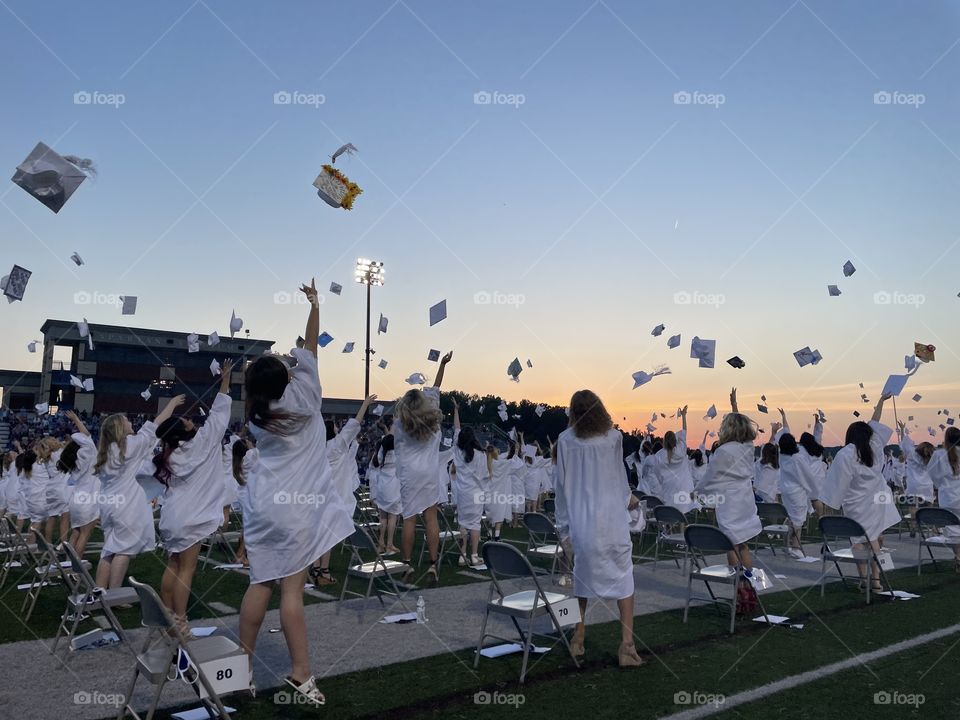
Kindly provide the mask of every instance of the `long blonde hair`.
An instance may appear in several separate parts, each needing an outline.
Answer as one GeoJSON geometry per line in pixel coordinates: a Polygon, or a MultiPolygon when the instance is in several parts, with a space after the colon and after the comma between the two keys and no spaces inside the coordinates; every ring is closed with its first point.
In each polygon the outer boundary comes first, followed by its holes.
{"type": "Polygon", "coordinates": [[[737,442],[742,443],[755,441],[757,434],[754,424],[746,415],[731,412],[723,418],[718,434],[718,444],[722,445],[728,442],[737,442]]]}
{"type": "Polygon", "coordinates": [[[48,436],[43,438],[34,445],[34,450],[37,457],[37,462],[43,464],[47,463],[55,450],[59,448],[59,444],[55,437],[48,436]]]}
{"type": "Polygon", "coordinates": [[[397,402],[394,409],[394,415],[404,432],[415,440],[424,441],[428,439],[439,430],[442,414],[438,408],[419,389],[410,389],[397,402]]]}
{"type": "Polygon", "coordinates": [[[118,447],[120,461],[124,462],[126,447],[126,435],[124,427],[125,414],[113,414],[103,421],[100,432],[97,455],[93,471],[94,474],[99,474],[100,470],[106,465],[109,457],[109,446],[115,443],[118,447]]]}
{"type": "Polygon", "coordinates": [[[612,419],[599,397],[593,391],[584,389],[575,392],[571,398],[569,408],[569,426],[578,438],[587,438],[603,435],[613,428],[612,419]]]}

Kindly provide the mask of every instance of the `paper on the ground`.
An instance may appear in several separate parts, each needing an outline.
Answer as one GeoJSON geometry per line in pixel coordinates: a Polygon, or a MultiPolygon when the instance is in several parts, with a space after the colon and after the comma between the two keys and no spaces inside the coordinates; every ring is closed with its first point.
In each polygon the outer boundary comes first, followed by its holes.
{"type": "MultiPolygon", "coordinates": [[[[172,714],[172,717],[178,720],[209,720],[210,716],[205,707],[199,707],[172,714]]],[[[225,712],[232,714],[237,712],[235,708],[224,705],[225,712]]],[[[215,718],[220,712],[214,708],[215,718]]]]}
{"type": "Polygon", "coordinates": [[[481,564],[475,565],[470,565],[471,569],[476,570],[487,570],[487,565],[482,563],[481,564]]]}
{"type": "MultiPolygon", "coordinates": [[[[518,643],[508,643],[482,649],[480,653],[483,657],[490,658],[495,658],[523,651],[523,646],[518,643]]],[[[545,647],[531,646],[531,652],[539,654],[548,652],[551,648],[545,647]]]]}
{"type": "Polygon", "coordinates": [[[763,623],[769,621],[770,624],[780,625],[789,623],[789,619],[788,617],[769,614],[765,617],[762,615],[753,619],[753,621],[763,623]]]}
{"type": "Polygon", "coordinates": [[[774,578],[779,579],[786,579],[787,577],[786,575],[780,574],[774,574],[774,578]]]}
{"type": "Polygon", "coordinates": [[[219,564],[214,567],[215,570],[238,569],[243,568],[243,563],[228,563],[226,564],[219,564]]]}
{"type": "Polygon", "coordinates": [[[405,613],[386,616],[379,621],[382,624],[387,624],[405,622],[415,622],[417,618],[416,612],[405,613]]]}
{"type": "Polygon", "coordinates": [[[880,595],[892,595],[892,597],[901,599],[906,600],[916,599],[922,596],[914,594],[906,591],[895,590],[891,591],[885,591],[874,593],[880,595]]]}
{"type": "Polygon", "coordinates": [[[190,630],[193,635],[197,637],[206,637],[211,635],[217,630],[217,626],[202,626],[200,627],[191,627],[190,630]]]}
{"type": "MultiPolygon", "coordinates": [[[[26,583],[24,584],[18,584],[17,587],[18,590],[27,590],[33,587],[33,583],[26,583]]],[[[41,587],[50,585],[49,581],[44,581],[38,585],[41,587]]]]}
{"type": "Polygon", "coordinates": [[[801,624],[791,624],[790,627],[796,629],[803,629],[804,625],[805,624],[799,623],[801,624]]]}
{"type": "Polygon", "coordinates": [[[809,563],[813,563],[820,562],[820,558],[812,556],[805,556],[801,558],[794,558],[798,562],[809,563]]]}

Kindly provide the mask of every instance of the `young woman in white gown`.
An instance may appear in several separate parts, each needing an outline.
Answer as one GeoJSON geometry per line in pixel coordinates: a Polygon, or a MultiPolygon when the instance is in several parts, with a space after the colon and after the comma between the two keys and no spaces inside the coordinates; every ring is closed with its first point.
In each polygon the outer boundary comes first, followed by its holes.
{"type": "MultiPolygon", "coordinates": [[[[242,510],[247,494],[246,480],[252,473],[258,462],[259,454],[253,441],[247,436],[244,430],[244,436],[236,440],[232,446],[232,475],[237,485],[237,492],[238,504],[242,510]]],[[[237,562],[241,563],[245,568],[249,567],[243,535],[242,526],[236,554],[237,562]]]]}
{"type": "Polygon", "coordinates": [[[33,446],[38,458],[32,471],[37,480],[43,484],[46,505],[45,514],[44,536],[48,542],[53,543],[58,528],[61,540],[69,536],[69,500],[68,475],[60,471],[57,466],[62,449],[58,440],[48,435],[33,446]]]}
{"type": "MultiPolygon", "coordinates": [[[[938,503],[939,507],[950,510],[960,518],[960,429],[949,426],[945,432],[943,446],[935,451],[929,465],[931,477],[938,491],[938,503]]],[[[943,530],[944,537],[956,541],[960,536],[960,526],[946,526],[943,530]]],[[[954,548],[955,556],[955,569],[960,573],[960,546],[954,548]]]]}
{"type": "Polygon", "coordinates": [[[500,457],[500,451],[491,443],[486,450],[489,479],[489,492],[485,505],[485,510],[488,521],[493,525],[493,541],[499,541],[503,524],[509,522],[512,516],[512,479],[515,466],[510,459],[500,457]]]}
{"type": "Polygon", "coordinates": [[[560,535],[571,542],[574,555],[574,593],[579,600],[581,615],[570,644],[575,656],[584,654],[585,616],[589,597],[617,601],[621,626],[621,642],[618,653],[620,667],[637,666],[643,663],[635,648],[633,637],[634,582],[629,507],[638,502],[632,494],[623,467],[622,436],[598,396],[590,390],[580,390],[573,394],[569,407],[569,427],[560,434],[557,443],[556,498],[556,521],[560,535]]]}
{"type": "Polygon", "coordinates": [[[96,573],[96,586],[113,589],[122,585],[132,556],[154,549],[156,542],[152,510],[143,489],[137,480],[137,473],[155,448],[157,426],[165,422],[184,401],[184,395],[178,395],[170,400],[154,421],[146,421],[136,434],[125,414],[113,414],[102,422],[94,471],[100,482],[99,511],[104,537],[104,543],[96,573]]]}
{"type": "Polygon", "coordinates": [[[371,462],[372,468],[368,469],[368,474],[372,470],[370,478],[371,493],[379,513],[379,534],[378,551],[385,555],[394,555],[400,552],[394,543],[396,524],[402,512],[400,486],[397,478],[396,465],[395,441],[391,423],[386,433],[377,444],[371,462]]]}
{"type": "Polygon", "coordinates": [[[445,368],[452,358],[452,351],[443,356],[433,387],[408,390],[396,404],[394,409],[395,421],[393,426],[397,473],[400,487],[403,519],[401,550],[403,562],[411,566],[406,579],[413,577],[412,556],[415,539],[416,517],[422,515],[430,561],[427,573],[428,582],[434,586],[438,581],[437,561],[439,548],[438,499],[438,455],[441,437],[440,423],[442,416],[439,406],[439,391],[444,375],[445,368]]]}
{"type": "Polygon", "coordinates": [[[246,411],[250,434],[257,442],[258,462],[247,481],[246,498],[243,507],[245,545],[250,566],[250,582],[240,609],[240,641],[250,658],[251,687],[253,683],[253,660],[257,637],[274,590],[278,585],[281,593],[280,622],[293,666],[285,681],[311,705],[326,703],[311,672],[303,598],[306,575],[311,563],[355,531],[350,511],[335,489],[326,452],[326,427],[321,413],[322,395],[316,357],[319,332],[319,307],[315,283],[300,288],[310,303],[304,347],[290,351],[298,364],[290,370],[277,356],[261,355],[245,371],[246,411]]]}
{"type": "Polygon", "coordinates": [[[480,532],[485,499],[490,487],[488,462],[487,457],[472,428],[461,429],[458,403],[453,399],[454,415],[453,463],[456,468],[456,480],[457,514],[461,537],[461,565],[466,562],[465,558],[469,558],[472,565],[478,565],[482,562],[479,556],[479,546],[480,532]],[[468,533],[470,546],[468,553],[467,540],[468,533]]]}
{"type": "Polygon", "coordinates": [[[36,472],[37,458],[36,451],[28,449],[17,456],[16,463],[18,482],[18,501],[24,517],[29,519],[29,527],[34,533],[43,534],[46,518],[47,509],[44,477],[36,472]]]}
{"type": "Polygon", "coordinates": [[[706,472],[697,490],[703,494],[717,496],[716,511],[717,524],[735,547],[735,551],[728,552],[728,562],[732,567],[742,563],[742,574],[748,578],[752,577],[752,560],[748,543],[762,531],[762,524],[757,513],[752,483],[754,478],[754,443],[757,433],[753,421],[747,416],[739,413],[736,392],[734,387],[730,393],[731,412],[723,417],[718,435],[718,445],[712,456],[706,472]]]}
{"type": "MultiPolygon", "coordinates": [[[[830,507],[842,508],[844,515],[858,522],[864,529],[866,537],[855,538],[855,547],[862,548],[869,542],[876,552],[880,551],[882,534],[888,528],[897,525],[901,519],[893,497],[882,475],[882,463],[884,447],[892,435],[892,429],[881,424],[883,404],[891,395],[882,395],[875,408],[870,424],[860,421],[851,424],[846,431],[845,444],[837,453],[828,471],[825,487],[824,499],[830,507]]],[[[873,562],[873,590],[882,590],[879,569],[873,562]]],[[[866,576],[866,567],[857,564],[862,579],[866,576]]]]}
{"type": "Polygon", "coordinates": [[[760,456],[755,465],[754,486],[754,492],[763,502],[772,503],[779,503],[779,481],[780,475],[779,450],[776,444],[769,442],[762,446],[760,456]]]}
{"type": "Polygon", "coordinates": [[[687,429],[686,419],[687,413],[687,405],[680,410],[682,429],[677,434],[669,430],[664,436],[663,447],[654,457],[652,468],[661,491],[660,499],[667,505],[686,513],[696,508],[698,504],[694,498],[694,481],[687,453],[686,437],[687,429]]]}
{"type": "Polygon", "coordinates": [[[916,503],[921,506],[933,502],[935,495],[930,465],[935,449],[931,443],[925,442],[915,443],[906,431],[906,425],[901,421],[898,426],[901,452],[906,459],[906,494],[916,499],[916,503]]]}
{"type": "Polygon", "coordinates": [[[92,471],[97,452],[97,448],[84,424],[73,411],[67,411],[66,415],[74,424],[76,431],[64,448],[59,461],[61,471],[70,473],[69,483],[73,489],[69,506],[69,515],[71,527],[70,543],[82,558],[90,536],[99,519],[99,508],[98,497],[100,490],[99,481],[92,471]]]}
{"type": "Polygon", "coordinates": [[[790,430],[784,409],[779,409],[782,423],[773,425],[774,441],[778,444],[780,468],[780,488],[781,500],[788,514],[788,524],[791,529],[788,538],[788,554],[795,558],[803,557],[801,534],[803,528],[812,509],[813,495],[820,494],[815,487],[815,478],[811,471],[811,465],[805,455],[801,455],[801,447],[790,430]]]}
{"type": "Polygon", "coordinates": [[[153,458],[154,478],[164,486],[158,531],[168,556],[167,565],[161,580],[161,599],[172,612],[182,633],[189,639],[193,638],[187,620],[187,607],[202,540],[215,532],[222,522],[223,472],[221,440],[229,423],[232,403],[229,392],[233,363],[228,360],[222,364],[220,387],[204,424],[198,429],[191,420],[173,416],[157,426],[157,436],[161,444],[161,451],[153,458]]]}

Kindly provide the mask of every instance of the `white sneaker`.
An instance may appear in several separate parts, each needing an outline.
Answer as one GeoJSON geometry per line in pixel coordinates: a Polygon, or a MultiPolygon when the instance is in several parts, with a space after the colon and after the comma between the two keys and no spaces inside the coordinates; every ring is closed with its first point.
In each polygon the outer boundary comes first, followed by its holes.
{"type": "Polygon", "coordinates": [[[460,555],[458,561],[458,565],[462,567],[467,565],[467,560],[464,555],[460,555]]]}
{"type": "Polygon", "coordinates": [[[483,563],[482,558],[478,555],[471,555],[471,565],[475,566],[480,565],[483,563]]]}
{"type": "Polygon", "coordinates": [[[803,551],[797,548],[790,547],[787,551],[790,556],[795,559],[800,559],[805,557],[803,551]]]}
{"type": "Polygon", "coordinates": [[[317,687],[315,677],[311,676],[308,680],[298,686],[293,679],[289,676],[285,678],[286,683],[291,686],[294,690],[305,698],[308,704],[319,706],[325,704],[325,697],[317,687]]]}
{"type": "Polygon", "coordinates": [[[558,583],[559,585],[564,587],[572,585],[572,577],[568,574],[564,574],[560,576],[558,583]]]}

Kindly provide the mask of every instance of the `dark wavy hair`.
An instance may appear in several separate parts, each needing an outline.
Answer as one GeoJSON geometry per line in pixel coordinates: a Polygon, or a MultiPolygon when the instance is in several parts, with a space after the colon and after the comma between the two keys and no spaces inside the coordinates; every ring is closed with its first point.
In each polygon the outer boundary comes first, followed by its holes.
{"type": "Polygon", "coordinates": [[[246,484],[246,479],[243,473],[243,460],[246,454],[249,449],[245,440],[239,439],[233,443],[231,450],[232,462],[232,472],[234,477],[238,484],[242,486],[246,484]]]}
{"type": "Polygon", "coordinates": [[[761,464],[769,466],[775,469],[779,469],[779,450],[778,446],[772,443],[765,443],[761,450],[761,464]]]}
{"type": "Polygon", "coordinates": [[[166,487],[168,487],[172,474],[169,464],[169,460],[173,452],[179,447],[181,443],[194,439],[197,429],[187,430],[182,418],[169,418],[161,423],[156,432],[157,439],[162,443],[161,451],[154,456],[152,460],[155,467],[153,477],[166,487]]]}
{"type": "Polygon", "coordinates": [[[824,447],[818,443],[812,434],[805,432],[803,432],[799,440],[799,445],[805,449],[808,454],[814,457],[822,457],[824,447]]]}
{"type": "Polygon", "coordinates": [[[949,427],[946,431],[944,437],[944,447],[946,450],[949,462],[954,475],[960,474],[960,456],[958,456],[958,446],[960,446],[960,429],[953,427],[949,427]]]}
{"type": "Polygon", "coordinates": [[[859,462],[868,467],[873,467],[874,460],[873,451],[870,445],[870,441],[873,434],[873,430],[867,422],[859,421],[851,424],[846,431],[845,444],[853,444],[856,449],[859,462]]]}
{"type": "Polygon", "coordinates": [[[483,448],[477,439],[474,430],[468,427],[460,430],[457,440],[457,447],[462,452],[467,463],[472,463],[476,451],[483,452],[483,448]]]}
{"type": "Polygon", "coordinates": [[[290,380],[288,367],[277,357],[264,355],[252,362],[245,371],[246,412],[247,420],[258,427],[274,434],[283,436],[292,434],[305,418],[296,414],[277,411],[270,408],[271,402],[280,400],[290,380]]]}
{"type": "Polygon", "coordinates": [[[77,458],[80,447],[77,442],[70,440],[64,447],[57,462],[57,470],[62,473],[71,473],[75,471],[77,466],[77,458]]]}
{"type": "Polygon", "coordinates": [[[569,426],[577,437],[582,439],[604,435],[613,427],[612,419],[599,397],[591,390],[584,389],[577,391],[572,395],[569,406],[569,426]]]}
{"type": "Polygon", "coordinates": [[[778,443],[780,454],[790,456],[797,454],[799,450],[799,446],[794,436],[790,433],[784,433],[779,439],[778,443]]]}
{"type": "Polygon", "coordinates": [[[374,467],[381,467],[381,463],[379,459],[379,452],[382,448],[385,457],[388,452],[394,450],[394,437],[391,433],[383,436],[376,445],[374,449],[372,460],[374,467]]]}

